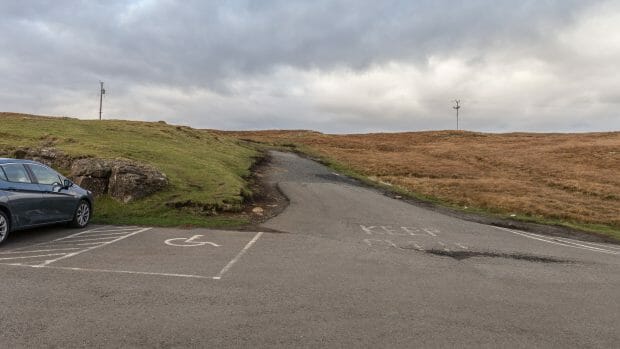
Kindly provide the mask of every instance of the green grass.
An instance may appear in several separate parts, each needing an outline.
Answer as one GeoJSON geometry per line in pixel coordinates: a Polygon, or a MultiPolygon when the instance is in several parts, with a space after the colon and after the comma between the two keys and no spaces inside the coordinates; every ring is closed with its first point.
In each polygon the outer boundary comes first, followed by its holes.
{"type": "MultiPolygon", "coordinates": [[[[250,168],[260,153],[255,149],[228,137],[186,127],[169,125],[164,123],[109,120],[81,120],[66,118],[53,118],[16,114],[0,113],[0,155],[6,155],[18,148],[38,148],[51,146],[71,156],[91,156],[103,158],[125,158],[149,164],[165,173],[171,182],[164,191],[127,205],[105,197],[97,199],[94,223],[160,225],[164,226],[187,225],[214,227],[234,226],[245,223],[244,219],[211,214],[202,210],[189,208],[178,209],[169,207],[165,203],[188,201],[219,210],[225,208],[230,211],[240,210],[245,196],[251,195],[245,179],[250,173],[250,168]]],[[[59,169],[65,175],[69,169],[59,169]]]]}

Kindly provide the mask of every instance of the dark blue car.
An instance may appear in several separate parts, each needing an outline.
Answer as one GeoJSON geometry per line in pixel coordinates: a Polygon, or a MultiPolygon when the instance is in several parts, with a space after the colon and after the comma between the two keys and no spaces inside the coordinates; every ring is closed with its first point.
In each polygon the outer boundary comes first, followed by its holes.
{"type": "Polygon", "coordinates": [[[69,222],[73,227],[82,228],[88,225],[93,211],[93,197],[91,192],[80,187],[47,166],[34,161],[4,158],[0,158],[0,243],[5,241],[10,232],[50,224],[69,222]]]}

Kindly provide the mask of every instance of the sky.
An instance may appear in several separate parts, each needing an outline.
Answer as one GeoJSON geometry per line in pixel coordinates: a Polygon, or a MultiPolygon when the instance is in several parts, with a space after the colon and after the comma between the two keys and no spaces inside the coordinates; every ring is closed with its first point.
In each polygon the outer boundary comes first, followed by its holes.
{"type": "Polygon", "coordinates": [[[0,0],[0,111],[76,117],[86,119],[99,118],[99,81],[104,81],[103,118],[158,121],[195,127],[234,130],[281,129],[308,129],[332,133],[439,130],[456,128],[454,99],[460,99],[460,129],[485,132],[579,132],[620,130],[620,1],[549,0],[404,0],[341,0],[323,1],[270,0],[240,1],[181,0],[97,1],[0,0]]]}

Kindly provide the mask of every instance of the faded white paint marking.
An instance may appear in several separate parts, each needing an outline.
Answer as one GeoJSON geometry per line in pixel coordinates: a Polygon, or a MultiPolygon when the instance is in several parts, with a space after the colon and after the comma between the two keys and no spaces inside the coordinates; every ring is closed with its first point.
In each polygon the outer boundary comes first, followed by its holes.
{"type": "Polygon", "coordinates": [[[421,235],[416,233],[417,231],[419,234],[420,230],[418,228],[406,227],[401,227],[402,230],[408,234],[412,236],[421,235]]]}
{"type": "Polygon", "coordinates": [[[437,235],[438,230],[434,229],[426,228],[421,229],[430,235],[434,237],[438,236],[437,235]]]}
{"type": "Polygon", "coordinates": [[[220,278],[188,274],[165,273],[149,272],[136,271],[120,270],[98,269],[94,269],[74,267],[45,266],[39,265],[32,265],[17,263],[7,263],[2,265],[34,268],[41,269],[67,270],[76,271],[92,272],[107,273],[118,273],[123,274],[144,275],[156,276],[179,277],[184,278],[207,279],[218,279],[220,278]]]}
{"type": "Polygon", "coordinates": [[[76,237],[90,238],[88,237],[95,236],[115,236],[127,234],[128,233],[132,231],[126,231],[122,232],[104,233],[94,232],[96,233],[88,232],[88,234],[82,234],[76,237]]]}
{"type": "Polygon", "coordinates": [[[251,241],[249,241],[241,251],[221,270],[217,276],[213,277],[213,279],[219,280],[226,272],[230,270],[230,269],[252,246],[263,234],[263,232],[258,232],[251,241]]]}
{"type": "Polygon", "coordinates": [[[464,245],[459,243],[455,243],[457,246],[463,249],[467,250],[468,248],[468,247],[464,245]]]}
{"type": "Polygon", "coordinates": [[[376,228],[374,227],[376,226],[368,226],[360,225],[361,229],[369,235],[373,235],[373,233],[372,229],[376,228]]]}
{"type": "Polygon", "coordinates": [[[413,245],[415,249],[419,251],[423,251],[424,250],[417,242],[413,241],[409,241],[409,243],[413,245]]]}
{"type": "Polygon", "coordinates": [[[194,241],[204,236],[202,235],[195,235],[190,238],[176,238],[165,240],[165,244],[172,246],[181,247],[194,247],[199,246],[210,245],[216,247],[222,246],[212,242],[206,241],[194,241]]]}
{"type": "MultiPolygon", "coordinates": [[[[46,266],[52,263],[68,258],[73,257],[82,253],[90,251],[100,247],[108,245],[122,240],[132,236],[151,229],[152,228],[144,228],[135,232],[119,237],[114,240],[109,241],[101,243],[96,245],[76,252],[70,253],[66,255],[56,259],[48,260],[41,264],[41,266],[46,266]]],[[[77,244],[80,245],[86,245],[84,244],[77,244]]]]}
{"type": "Polygon", "coordinates": [[[610,250],[596,248],[594,247],[588,247],[584,245],[574,244],[568,243],[566,242],[554,241],[546,237],[540,235],[518,231],[516,231],[505,228],[494,226],[494,228],[532,239],[544,242],[561,246],[574,248],[586,250],[590,251],[616,255],[620,254],[619,252],[610,250]]]}
{"type": "Polygon", "coordinates": [[[377,239],[364,239],[363,241],[369,246],[374,246],[373,241],[379,243],[376,245],[389,245],[392,247],[397,247],[391,240],[377,239]]]}
{"type": "Polygon", "coordinates": [[[36,255],[28,256],[24,256],[8,257],[0,258],[0,260],[5,260],[20,259],[35,258],[46,257],[55,256],[59,256],[66,255],[66,253],[57,253],[55,254],[36,255]]]}
{"type": "Polygon", "coordinates": [[[57,251],[72,250],[81,249],[79,248],[56,248],[58,249],[53,249],[33,250],[26,250],[14,251],[0,252],[0,255],[17,254],[33,253],[48,252],[57,251]]]}
{"type": "Polygon", "coordinates": [[[63,244],[64,243],[85,242],[94,241],[108,240],[115,239],[115,237],[104,237],[96,238],[80,237],[76,237],[77,240],[72,240],[74,239],[68,240],[63,240],[63,244]]]}

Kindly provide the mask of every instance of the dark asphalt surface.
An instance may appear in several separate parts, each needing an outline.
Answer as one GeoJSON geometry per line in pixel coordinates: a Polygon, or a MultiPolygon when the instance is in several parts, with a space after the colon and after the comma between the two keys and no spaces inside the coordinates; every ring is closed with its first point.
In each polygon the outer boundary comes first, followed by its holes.
{"type": "Polygon", "coordinates": [[[618,348],[620,341],[620,247],[530,234],[463,221],[383,196],[373,190],[359,187],[322,166],[291,154],[274,153],[273,172],[268,176],[290,198],[290,205],[282,214],[264,224],[271,233],[129,227],[93,226],[82,232],[58,227],[18,233],[0,248],[0,348],[37,347],[385,347],[575,347],[618,348]]]}

